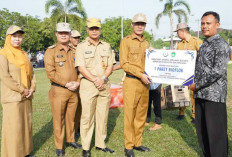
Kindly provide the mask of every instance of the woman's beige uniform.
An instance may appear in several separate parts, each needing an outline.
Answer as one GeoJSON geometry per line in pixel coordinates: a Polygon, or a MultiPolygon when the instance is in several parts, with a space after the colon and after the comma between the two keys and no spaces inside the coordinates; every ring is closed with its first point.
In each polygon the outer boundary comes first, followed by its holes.
{"type": "MultiPolygon", "coordinates": [[[[8,62],[4,55],[0,55],[0,68],[1,90],[1,102],[3,110],[2,126],[1,157],[23,157],[31,153],[33,148],[32,139],[32,97],[27,99],[21,96],[22,91],[23,93],[24,87],[21,82],[21,72],[19,68],[12,64],[8,62]]],[[[34,90],[35,90],[36,79],[33,73],[32,77],[32,81],[28,81],[28,88],[34,90]]],[[[31,65],[31,71],[33,70],[31,65]]]]}

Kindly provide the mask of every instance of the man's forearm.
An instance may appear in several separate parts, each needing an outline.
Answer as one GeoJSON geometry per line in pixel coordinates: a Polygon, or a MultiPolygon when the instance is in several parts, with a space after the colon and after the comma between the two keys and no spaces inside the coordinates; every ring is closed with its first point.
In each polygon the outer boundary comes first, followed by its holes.
{"type": "Polygon", "coordinates": [[[96,80],[96,76],[92,74],[91,73],[86,67],[80,66],[79,65],[78,69],[84,77],[92,82],[94,82],[96,80]]]}
{"type": "Polygon", "coordinates": [[[143,72],[136,68],[132,65],[128,65],[130,64],[127,62],[126,63],[122,65],[122,69],[127,73],[131,75],[135,76],[141,79],[143,74],[143,72]]]}
{"type": "Polygon", "coordinates": [[[113,65],[109,65],[111,66],[108,66],[105,72],[104,76],[107,78],[112,74],[113,69],[113,65]]]}

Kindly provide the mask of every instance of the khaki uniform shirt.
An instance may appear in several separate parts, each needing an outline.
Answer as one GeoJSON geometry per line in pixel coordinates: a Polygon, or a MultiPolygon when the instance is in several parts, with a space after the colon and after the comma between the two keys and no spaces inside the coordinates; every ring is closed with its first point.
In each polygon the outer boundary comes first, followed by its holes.
{"type": "Polygon", "coordinates": [[[47,75],[51,82],[57,83],[58,84],[62,86],[64,86],[69,82],[78,80],[78,76],[74,66],[75,64],[75,49],[69,46],[69,49],[67,53],[63,48],[62,48],[60,44],[58,44],[48,48],[45,53],[44,62],[45,60],[45,68],[47,75]]]}
{"type": "Polygon", "coordinates": [[[74,46],[70,43],[69,42],[69,46],[74,49],[75,49],[75,52],[77,47],[74,46]]]}
{"type": "MultiPolygon", "coordinates": [[[[113,64],[115,61],[115,60],[112,53],[111,48],[109,44],[105,42],[100,40],[99,42],[96,46],[90,42],[89,38],[87,36],[86,40],[85,40],[79,44],[78,45],[76,51],[76,56],[75,67],[81,66],[85,67],[89,70],[92,75],[99,76],[103,76],[107,67],[113,65],[113,64]]],[[[84,77],[81,75],[80,73],[80,77],[84,77]]]]}
{"type": "Polygon", "coordinates": [[[192,35],[188,41],[186,40],[181,40],[179,43],[178,41],[177,50],[196,50],[198,52],[201,45],[203,43],[202,40],[196,37],[192,37],[192,35]]]}
{"type": "MultiPolygon", "coordinates": [[[[23,97],[21,93],[22,93],[25,88],[21,82],[21,69],[10,63],[8,61],[3,55],[0,55],[0,70],[1,88],[1,103],[18,102],[23,100],[27,98],[23,97]]],[[[35,91],[36,85],[36,80],[35,75],[34,75],[32,66],[31,65],[30,69],[32,72],[32,80],[30,81],[28,81],[28,86],[31,90],[35,91]]],[[[34,98],[32,97],[28,98],[30,99],[34,98]]]]}
{"type": "Polygon", "coordinates": [[[145,65],[145,56],[146,52],[145,52],[149,47],[149,43],[145,40],[144,35],[141,40],[137,38],[137,37],[133,32],[132,34],[122,39],[120,46],[120,51],[119,55],[120,59],[120,64],[124,71],[129,74],[135,76],[139,78],[141,78],[144,73],[145,65]]]}

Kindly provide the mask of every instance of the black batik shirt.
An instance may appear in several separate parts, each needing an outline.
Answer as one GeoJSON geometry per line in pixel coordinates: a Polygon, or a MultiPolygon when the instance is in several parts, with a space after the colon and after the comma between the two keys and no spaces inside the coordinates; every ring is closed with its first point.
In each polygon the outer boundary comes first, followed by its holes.
{"type": "Polygon", "coordinates": [[[201,46],[198,53],[196,62],[195,71],[195,76],[194,80],[197,90],[198,91],[194,92],[194,97],[216,102],[220,102],[224,103],[226,102],[227,92],[227,65],[228,63],[231,50],[227,42],[220,37],[219,34],[217,34],[205,40],[201,46]]]}

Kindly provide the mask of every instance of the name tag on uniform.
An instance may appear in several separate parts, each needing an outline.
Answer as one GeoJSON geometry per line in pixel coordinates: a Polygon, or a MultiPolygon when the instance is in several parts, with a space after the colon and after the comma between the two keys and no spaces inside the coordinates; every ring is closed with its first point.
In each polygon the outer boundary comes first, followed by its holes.
{"type": "Polygon", "coordinates": [[[62,58],[64,56],[62,55],[57,55],[57,58],[62,58]]]}
{"type": "Polygon", "coordinates": [[[85,54],[91,54],[93,52],[91,51],[86,51],[85,54]]]}

